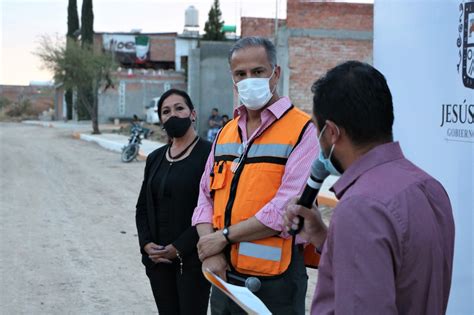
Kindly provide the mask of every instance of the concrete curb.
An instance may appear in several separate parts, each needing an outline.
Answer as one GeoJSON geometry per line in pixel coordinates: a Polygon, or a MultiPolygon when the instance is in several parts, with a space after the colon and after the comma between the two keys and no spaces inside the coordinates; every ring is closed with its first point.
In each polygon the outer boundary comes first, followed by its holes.
{"type": "Polygon", "coordinates": [[[148,156],[149,155],[144,152],[142,151],[144,150],[140,149],[137,157],[138,157],[139,160],[146,160],[148,156]]]}
{"type": "MultiPolygon", "coordinates": [[[[91,135],[80,133],[73,133],[73,138],[78,138],[85,141],[94,142],[108,150],[121,153],[123,148],[128,144],[128,136],[116,135],[108,135],[108,137],[112,137],[115,139],[108,139],[101,135],[91,135]]],[[[147,156],[152,152],[158,148],[164,145],[164,143],[154,141],[146,140],[142,140],[137,158],[140,160],[146,160],[147,156]]]]}
{"type": "MultiPolygon", "coordinates": [[[[72,138],[85,141],[97,143],[100,146],[108,150],[121,153],[123,147],[127,145],[129,140],[129,136],[110,133],[103,133],[99,135],[93,135],[86,132],[91,130],[91,122],[84,122],[76,123],[56,121],[36,121],[31,120],[27,121],[22,121],[23,124],[36,125],[48,128],[68,129],[72,130],[72,138]]],[[[146,160],[147,156],[152,152],[165,144],[160,142],[147,140],[143,139],[137,158],[140,160],[146,160]]]]}
{"type": "Polygon", "coordinates": [[[337,205],[338,201],[334,193],[333,193],[329,190],[335,183],[339,178],[338,176],[329,175],[324,181],[319,193],[317,197],[317,200],[319,205],[324,205],[333,208],[337,205]]]}
{"type": "Polygon", "coordinates": [[[322,205],[327,206],[333,208],[337,205],[338,201],[338,200],[334,195],[330,195],[330,193],[320,192],[317,197],[318,205],[322,205]]]}
{"type": "Polygon", "coordinates": [[[79,139],[84,140],[90,142],[94,142],[98,144],[106,149],[111,150],[109,151],[121,152],[123,147],[128,143],[121,143],[116,141],[105,139],[98,138],[97,136],[84,134],[80,133],[82,134],[79,134],[79,139]]]}
{"type": "Polygon", "coordinates": [[[86,121],[77,123],[66,122],[60,121],[50,121],[30,120],[26,120],[22,121],[23,124],[32,125],[36,125],[48,128],[70,129],[77,131],[80,130],[90,130],[91,128],[91,122],[86,121]]]}

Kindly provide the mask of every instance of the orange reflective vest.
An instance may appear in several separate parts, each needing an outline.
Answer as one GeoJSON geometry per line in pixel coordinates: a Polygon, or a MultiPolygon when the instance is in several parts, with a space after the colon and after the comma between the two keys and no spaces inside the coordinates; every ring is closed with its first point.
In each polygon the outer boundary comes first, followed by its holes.
{"type": "MultiPolygon", "coordinates": [[[[285,169],[286,161],[299,142],[311,120],[309,115],[292,106],[287,112],[264,131],[245,146],[242,142],[238,125],[238,119],[232,120],[222,129],[217,138],[214,151],[214,163],[210,183],[211,195],[214,201],[213,227],[219,229],[236,224],[253,216],[274,197],[280,186],[285,169]]],[[[236,243],[231,245],[230,258],[232,267],[239,273],[260,276],[275,276],[284,273],[291,262],[292,238],[285,239],[278,236],[247,242],[236,243]]]]}

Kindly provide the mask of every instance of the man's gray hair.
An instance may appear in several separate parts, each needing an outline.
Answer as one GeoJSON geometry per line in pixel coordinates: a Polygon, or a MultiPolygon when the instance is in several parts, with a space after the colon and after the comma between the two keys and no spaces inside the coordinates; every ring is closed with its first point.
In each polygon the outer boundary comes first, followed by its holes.
{"type": "Polygon", "coordinates": [[[254,37],[246,37],[242,38],[236,42],[229,52],[228,58],[229,64],[234,53],[239,50],[250,47],[264,47],[267,55],[268,60],[273,69],[277,64],[276,49],[272,42],[266,38],[253,36],[254,37]]]}

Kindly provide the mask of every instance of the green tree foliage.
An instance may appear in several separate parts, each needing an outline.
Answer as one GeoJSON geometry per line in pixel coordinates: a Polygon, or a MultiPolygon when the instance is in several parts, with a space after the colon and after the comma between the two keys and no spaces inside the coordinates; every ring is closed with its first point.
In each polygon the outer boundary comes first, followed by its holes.
{"type": "Polygon", "coordinates": [[[94,18],[92,0],[83,0],[82,6],[81,23],[82,27],[81,28],[81,39],[83,47],[93,44],[93,36],[94,32],[93,28],[94,18]]]}
{"type": "Polygon", "coordinates": [[[223,24],[224,26],[224,21],[221,21],[221,13],[220,9],[219,0],[214,0],[213,6],[211,8],[208,15],[208,21],[205,23],[203,39],[206,40],[222,41],[226,40],[224,32],[222,30],[223,24]]]}
{"type": "MultiPolygon", "coordinates": [[[[83,48],[88,49],[93,49],[93,34],[94,36],[93,25],[94,20],[92,0],[83,0],[82,4],[81,25],[81,44],[83,48]]],[[[81,120],[92,119],[89,110],[83,107],[83,103],[92,103],[97,96],[93,94],[94,92],[94,88],[91,81],[90,86],[85,86],[78,89],[78,107],[77,105],[78,118],[81,120]],[[82,98],[87,98],[87,100],[82,100],[82,98]]],[[[93,114],[98,116],[98,113],[93,114]]]]}
{"type": "MultiPolygon", "coordinates": [[[[68,3],[67,31],[67,35],[68,41],[76,41],[79,34],[77,33],[80,29],[78,13],[77,8],[77,0],[69,0],[68,3]]],[[[72,119],[73,105],[73,88],[68,88],[65,93],[65,98],[67,109],[67,119],[72,119]]]]}
{"type": "Polygon", "coordinates": [[[109,53],[101,52],[96,52],[92,49],[83,48],[78,42],[70,41],[67,46],[67,50],[64,42],[59,39],[54,40],[49,37],[43,37],[36,54],[41,60],[45,67],[54,73],[54,78],[56,82],[63,82],[65,89],[69,88],[76,87],[78,91],[78,105],[88,111],[92,121],[93,133],[96,134],[100,133],[98,123],[98,94],[99,88],[110,85],[111,72],[117,67],[109,53]],[[81,96],[82,91],[91,91],[92,98],[85,97],[81,96]]]}
{"type": "Polygon", "coordinates": [[[75,0],[69,0],[68,4],[68,8],[67,27],[68,25],[67,33],[67,37],[74,40],[77,38],[77,34],[74,33],[80,29],[79,21],[77,7],[77,1],[75,0]]]}

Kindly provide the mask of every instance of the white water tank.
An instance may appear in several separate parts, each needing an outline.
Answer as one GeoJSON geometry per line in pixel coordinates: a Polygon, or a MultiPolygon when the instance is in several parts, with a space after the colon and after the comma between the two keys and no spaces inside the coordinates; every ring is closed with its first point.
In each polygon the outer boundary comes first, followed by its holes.
{"type": "Polygon", "coordinates": [[[185,12],[185,28],[188,27],[199,27],[198,16],[198,10],[192,5],[188,7],[185,12]]]}

